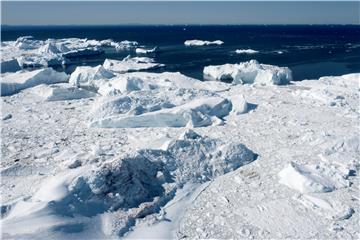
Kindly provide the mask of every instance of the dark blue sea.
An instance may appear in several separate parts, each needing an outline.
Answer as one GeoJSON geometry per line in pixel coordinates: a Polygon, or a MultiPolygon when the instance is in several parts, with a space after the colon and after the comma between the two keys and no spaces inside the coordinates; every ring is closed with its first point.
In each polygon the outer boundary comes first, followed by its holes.
{"type": "MultiPolygon", "coordinates": [[[[137,41],[142,45],[149,47],[159,46],[160,51],[152,56],[157,62],[166,64],[164,71],[178,71],[189,76],[202,79],[202,71],[204,66],[240,62],[255,59],[262,63],[289,67],[293,72],[294,80],[311,79],[327,75],[339,75],[356,72],[360,72],[360,25],[285,25],[277,26],[271,25],[251,26],[200,26],[195,26],[82,26],[32,27],[28,26],[18,27],[2,26],[1,35],[3,41],[15,40],[20,36],[30,35],[37,39],[76,37],[101,40],[110,38],[116,41],[128,40],[137,41]],[[220,46],[190,47],[183,46],[184,41],[192,39],[209,40],[221,40],[225,43],[220,46]],[[237,49],[248,49],[250,48],[260,52],[254,55],[242,55],[233,52],[237,49]],[[279,55],[278,51],[284,52],[279,55]]],[[[92,60],[91,65],[102,63],[105,58],[122,59],[128,53],[117,53],[110,56],[104,55],[92,60]]]]}

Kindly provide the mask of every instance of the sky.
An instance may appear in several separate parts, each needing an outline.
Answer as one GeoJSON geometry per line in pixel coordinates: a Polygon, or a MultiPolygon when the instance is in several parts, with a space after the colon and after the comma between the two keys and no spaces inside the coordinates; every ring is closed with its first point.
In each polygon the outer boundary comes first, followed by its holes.
{"type": "Polygon", "coordinates": [[[1,19],[2,25],[116,25],[139,24],[359,24],[360,1],[347,2],[343,1],[320,1],[316,2],[308,1],[280,1],[276,2],[268,1],[261,2],[233,1],[228,2],[220,1],[209,2],[205,1],[192,2],[188,1],[178,2],[173,1],[151,2],[147,1],[143,2],[137,1],[128,2],[116,1],[107,2],[93,1],[88,2],[84,1],[64,1],[60,2],[54,1],[1,1],[1,19]]]}

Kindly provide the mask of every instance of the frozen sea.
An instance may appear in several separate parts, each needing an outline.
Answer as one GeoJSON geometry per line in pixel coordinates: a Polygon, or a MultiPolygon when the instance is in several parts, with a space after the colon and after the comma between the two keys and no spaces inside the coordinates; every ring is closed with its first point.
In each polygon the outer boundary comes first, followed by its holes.
{"type": "MultiPolygon", "coordinates": [[[[321,25],[304,26],[300,25],[292,26],[288,25],[270,26],[263,25],[261,26],[85,26],[59,26],[55,27],[43,26],[22,26],[16,27],[2,26],[2,41],[16,40],[19,36],[31,35],[36,39],[45,40],[49,38],[66,38],[75,37],[101,40],[110,38],[116,41],[128,40],[135,41],[147,47],[159,47],[159,51],[153,54],[155,61],[166,65],[165,69],[153,71],[178,71],[188,76],[199,79],[203,78],[203,66],[242,62],[255,59],[262,63],[289,67],[293,72],[294,80],[313,79],[328,75],[341,75],[360,71],[360,26],[352,25],[321,25]],[[197,47],[186,47],[183,42],[190,39],[222,40],[225,44],[197,47]],[[251,49],[258,52],[251,54],[238,54],[234,51],[238,49],[251,49]]],[[[102,64],[106,58],[117,59],[122,59],[127,56],[127,52],[118,52],[114,53],[106,53],[99,56],[83,59],[82,65],[95,65],[102,64]]],[[[77,66],[67,66],[66,72],[71,73],[77,66]]]]}

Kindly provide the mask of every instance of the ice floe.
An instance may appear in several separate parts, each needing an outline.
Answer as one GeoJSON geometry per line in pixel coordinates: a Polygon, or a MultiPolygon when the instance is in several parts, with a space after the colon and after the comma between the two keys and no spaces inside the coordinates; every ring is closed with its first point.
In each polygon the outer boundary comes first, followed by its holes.
{"type": "Polygon", "coordinates": [[[159,68],[164,66],[163,64],[155,63],[144,58],[144,59],[125,57],[122,61],[116,60],[106,59],[103,64],[104,68],[105,68],[114,72],[121,73],[129,72],[134,71],[146,70],[159,68]]]}
{"type": "Polygon", "coordinates": [[[184,43],[184,45],[189,46],[198,46],[215,45],[220,45],[224,44],[224,42],[220,40],[211,41],[195,40],[186,40],[184,43]]]}
{"type": "Polygon", "coordinates": [[[2,74],[1,79],[1,96],[11,95],[16,93],[24,89],[36,86],[42,84],[52,84],[56,83],[67,82],[70,76],[62,72],[58,72],[50,68],[41,69],[32,71],[19,71],[15,73],[8,73],[2,74]]]}
{"type": "Polygon", "coordinates": [[[159,50],[157,49],[159,48],[155,47],[151,49],[140,48],[136,48],[135,52],[138,54],[146,54],[153,53],[159,50]]]}
{"type": "Polygon", "coordinates": [[[241,54],[255,54],[260,52],[252,49],[238,49],[234,51],[236,52],[234,53],[241,54]]]}
{"type": "Polygon", "coordinates": [[[70,77],[69,82],[71,84],[78,87],[83,87],[88,89],[97,90],[97,81],[99,81],[105,79],[109,79],[115,77],[115,73],[114,75],[111,71],[106,70],[103,66],[99,65],[95,67],[85,66],[77,67],[70,77]]]}
{"type": "Polygon", "coordinates": [[[251,60],[251,61],[239,63],[240,64],[228,64],[213,66],[208,66],[203,69],[204,77],[213,80],[226,81],[230,81],[235,84],[252,84],[254,83],[264,85],[280,85],[289,83],[292,79],[292,73],[290,69],[286,67],[280,67],[271,65],[261,64],[255,60],[251,60]]]}

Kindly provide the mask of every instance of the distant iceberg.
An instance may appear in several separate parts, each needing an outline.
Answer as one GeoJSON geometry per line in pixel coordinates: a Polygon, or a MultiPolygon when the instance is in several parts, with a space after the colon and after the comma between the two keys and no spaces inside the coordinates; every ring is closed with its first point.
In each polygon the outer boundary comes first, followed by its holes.
{"type": "Polygon", "coordinates": [[[224,44],[224,42],[220,40],[211,41],[195,40],[187,40],[183,43],[187,46],[197,46],[214,45],[220,45],[224,44]]]}
{"type": "Polygon", "coordinates": [[[237,49],[235,52],[238,54],[255,54],[260,52],[252,49],[237,49]]]}
{"type": "Polygon", "coordinates": [[[289,83],[292,79],[292,73],[290,69],[286,67],[280,67],[271,65],[261,64],[255,60],[251,60],[251,61],[239,63],[240,64],[228,64],[213,66],[208,66],[203,69],[204,77],[210,80],[229,81],[235,84],[251,84],[255,83],[263,85],[280,85],[289,83]]]}
{"type": "Polygon", "coordinates": [[[147,54],[156,52],[158,49],[159,48],[155,47],[151,49],[140,48],[136,48],[135,52],[138,54],[147,54]]]}

